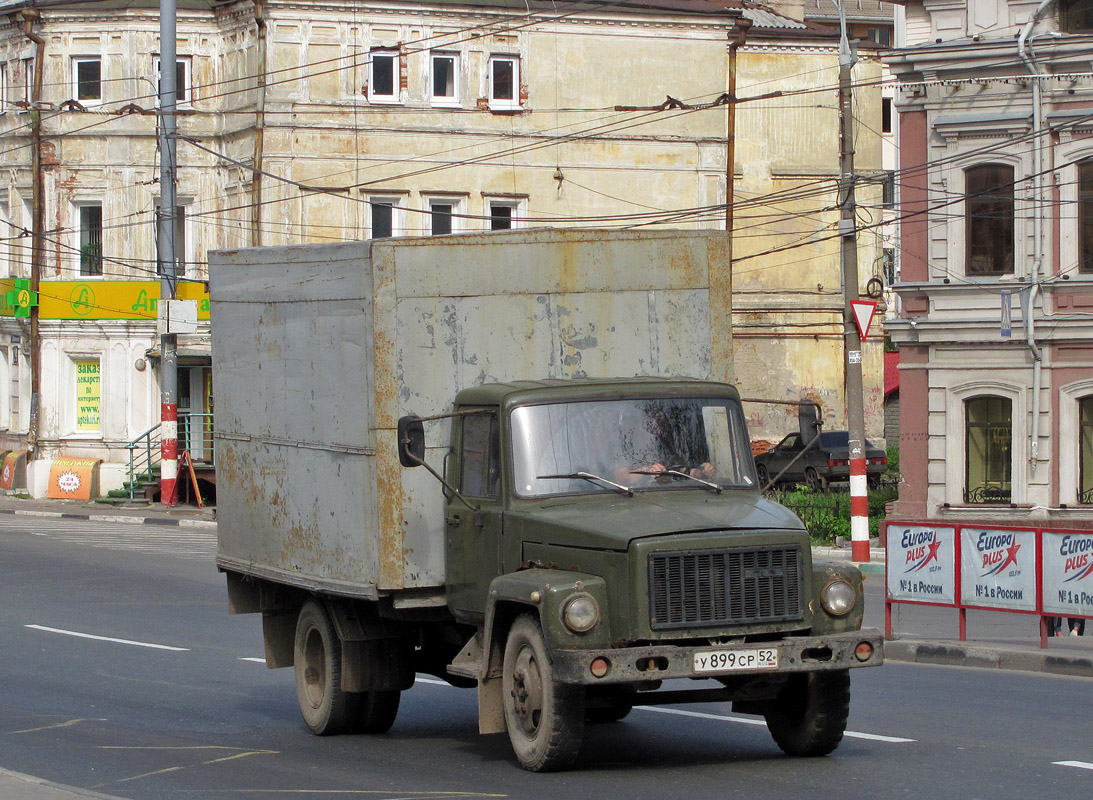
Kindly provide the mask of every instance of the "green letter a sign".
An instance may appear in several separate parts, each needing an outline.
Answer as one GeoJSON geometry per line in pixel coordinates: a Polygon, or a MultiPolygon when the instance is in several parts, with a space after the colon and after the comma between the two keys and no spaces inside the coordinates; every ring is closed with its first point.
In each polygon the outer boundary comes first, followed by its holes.
{"type": "Polygon", "coordinates": [[[14,289],[6,293],[7,304],[14,307],[14,317],[30,317],[30,309],[38,304],[38,293],[30,290],[30,281],[25,279],[16,279],[14,283],[14,289]]]}

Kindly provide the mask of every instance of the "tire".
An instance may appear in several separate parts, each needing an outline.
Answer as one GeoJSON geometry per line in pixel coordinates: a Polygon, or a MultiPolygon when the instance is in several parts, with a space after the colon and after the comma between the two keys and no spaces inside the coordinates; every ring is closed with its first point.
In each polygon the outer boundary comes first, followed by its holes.
{"type": "Polygon", "coordinates": [[[828,482],[816,472],[815,468],[809,467],[805,471],[805,482],[808,487],[814,490],[819,491],[825,490],[828,482]]]}
{"type": "Polygon", "coordinates": [[[538,621],[527,613],[517,618],[509,632],[505,646],[502,687],[505,722],[511,744],[519,762],[524,769],[535,772],[564,770],[573,763],[580,749],[584,727],[584,687],[554,683],[552,668],[538,621]]]}
{"type": "Polygon", "coordinates": [[[394,690],[389,691],[373,691],[359,694],[355,721],[352,729],[357,733],[374,734],[386,733],[392,726],[396,720],[399,708],[401,692],[394,690]]]}
{"type": "Polygon", "coordinates": [[[611,705],[591,708],[587,708],[585,712],[585,719],[588,724],[608,724],[621,721],[629,715],[633,708],[633,701],[620,701],[611,705]]]}
{"type": "Polygon", "coordinates": [[[309,730],[316,735],[336,735],[347,731],[357,710],[360,697],[341,690],[342,656],[341,642],[325,607],[313,597],[305,603],[298,614],[294,648],[295,683],[300,710],[309,730]]]}
{"type": "Polygon", "coordinates": [[[765,465],[757,465],[757,473],[760,490],[764,490],[769,482],[769,471],[765,465]]]}
{"type": "Polygon", "coordinates": [[[767,726],[775,742],[785,754],[795,757],[814,757],[826,755],[834,751],[842,740],[848,718],[850,697],[850,678],[848,670],[815,672],[793,677],[775,700],[770,703],[764,714],[767,726]]]}

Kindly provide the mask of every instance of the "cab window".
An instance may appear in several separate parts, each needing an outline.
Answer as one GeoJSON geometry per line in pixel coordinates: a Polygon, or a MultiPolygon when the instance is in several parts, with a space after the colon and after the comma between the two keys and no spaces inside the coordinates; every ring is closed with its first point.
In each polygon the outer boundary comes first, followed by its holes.
{"type": "Polygon", "coordinates": [[[500,493],[499,434],[497,414],[470,414],[462,418],[462,466],[460,490],[465,495],[481,497],[497,497],[500,493]]]}

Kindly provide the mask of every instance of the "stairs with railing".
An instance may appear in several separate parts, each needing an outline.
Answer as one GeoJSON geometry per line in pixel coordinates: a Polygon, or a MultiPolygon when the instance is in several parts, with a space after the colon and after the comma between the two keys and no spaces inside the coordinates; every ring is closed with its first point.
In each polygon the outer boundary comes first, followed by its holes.
{"type": "MultiPolygon", "coordinates": [[[[142,504],[154,502],[159,492],[161,451],[161,424],[156,424],[124,447],[129,452],[127,478],[121,489],[110,490],[105,497],[99,498],[96,502],[112,504],[142,504]]],[[[215,484],[215,449],[213,445],[213,418],[211,414],[181,414],[179,418],[179,449],[188,451],[198,472],[208,481],[215,484]]]]}

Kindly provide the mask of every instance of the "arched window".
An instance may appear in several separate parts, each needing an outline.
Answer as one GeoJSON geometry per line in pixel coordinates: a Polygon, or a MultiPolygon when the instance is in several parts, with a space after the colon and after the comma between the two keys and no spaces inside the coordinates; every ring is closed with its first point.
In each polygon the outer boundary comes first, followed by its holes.
{"type": "Polygon", "coordinates": [[[1014,269],[1014,167],[1003,164],[986,164],[968,168],[965,173],[966,275],[998,275],[1012,273],[1014,269]]]}
{"type": "Polygon", "coordinates": [[[1082,162],[1079,166],[1079,200],[1078,217],[1080,246],[1079,261],[1079,272],[1084,273],[1093,273],[1093,160],[1082,162]]]}
{"type": "Polygon", "coordinates": [[[1081,504],[1093,504],[1093,396],[1087,396],[1079,401],[1079,424],[1080,428],[1079,461],[1079,476],[1078,499],[1081,504]]]}
{"type": "Polygon", "coordinates": [[[965,480],[964,499],[966,503],[1007,503],[1011,502],[1012,402],[1008,398],[996,396],[982,396],[968,399],[965,404],[965,480]]]}

